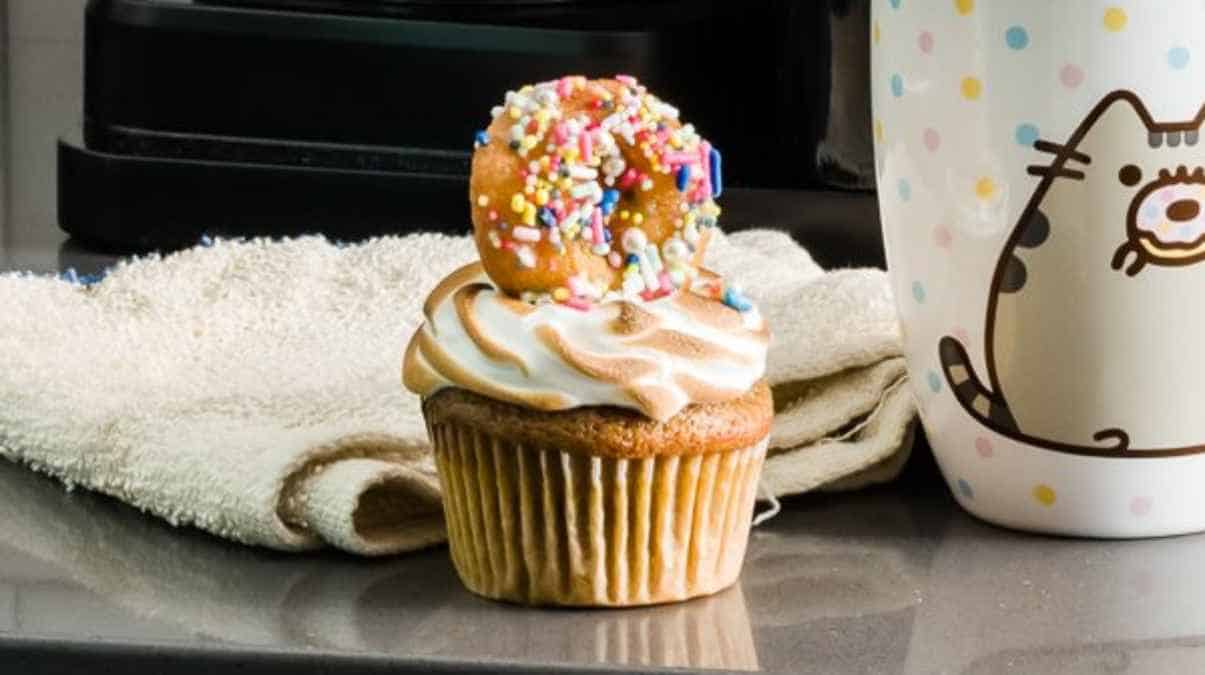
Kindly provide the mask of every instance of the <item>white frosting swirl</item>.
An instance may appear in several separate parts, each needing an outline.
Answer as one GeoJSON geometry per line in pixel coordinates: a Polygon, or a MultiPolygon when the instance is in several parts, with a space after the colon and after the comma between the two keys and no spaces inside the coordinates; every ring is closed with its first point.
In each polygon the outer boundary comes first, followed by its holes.
{"type": "Polygon", "coordinates": [[[544,410],[558,410],[591,405],[610,405],[637,409],[653,419],[665,421],[689,404],[727,401],[745,394],[764,374],[769,332],[756,309],[740,313],[715,300],[686,291],[648,302],[617,300],[600,303],[584,311],[554,303],[531,305],[498,293],[476,262],[452,273],[434,290],[424,306],[427,319],[413,337],[406,353],[403,375],[407,389],[426,397],[446,387],[461,387],[489,397],[544,410]]]}

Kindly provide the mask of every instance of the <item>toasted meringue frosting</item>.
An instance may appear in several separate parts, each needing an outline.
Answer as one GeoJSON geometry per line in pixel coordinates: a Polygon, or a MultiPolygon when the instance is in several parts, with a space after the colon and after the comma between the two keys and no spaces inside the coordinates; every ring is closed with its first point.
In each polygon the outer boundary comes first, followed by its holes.
{"type": "Polygon", "coordinates": [[[498,292],[490,283],[479,262],[454,271],[434,289],[424,305],[426,320],[409,343],[404,359],[403,382],[410,391],[425,397],[447,387],[459,387],[500,400],[548,411],[595,405],[611,405],[635,409],[654,419],[665,422],[688,404],[724,402],[745,394],[764,374],[769,331],[756,309],[740,313],[719,301],[685,290],[651,301],[612,300],[581,310],[554,303],[531,305],[498,292]]]}

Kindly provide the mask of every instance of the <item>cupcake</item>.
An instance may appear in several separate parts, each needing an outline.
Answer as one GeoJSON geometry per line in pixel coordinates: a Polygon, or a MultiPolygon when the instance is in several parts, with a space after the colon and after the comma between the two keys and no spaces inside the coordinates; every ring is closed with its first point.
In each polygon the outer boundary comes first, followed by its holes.
{"type": "Polygon", "coordinates": [[[481,259],[450,274],[424,302],[425,320],[405,350],[403,384],[418,395],[437,458],[452,560],[465,586],[482,596],[527,604],[621,606],[663,603],[713,593],[731,585],[740,574],[772,412],[771,392],[763,379],[769,331],[753,304],[728,282],[698,266],[719,210],[714,201],[721,188],[719,154],[667,105],[628,76],[602,80],[568,77],[510,92],[488,129],[477,133],[470,192],[475,236],[481,259]]]}

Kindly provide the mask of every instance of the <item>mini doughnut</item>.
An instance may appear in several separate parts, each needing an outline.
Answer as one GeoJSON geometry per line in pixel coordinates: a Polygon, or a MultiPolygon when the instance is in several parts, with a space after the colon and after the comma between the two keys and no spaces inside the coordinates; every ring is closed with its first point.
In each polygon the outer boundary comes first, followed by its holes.
{"type": "Polygon", "coordinates": [[[470,200],[475,239],[485,272],[501,291],[532,301],[549,300],[581,307],[609,295],[660,297],[688,284],[695,275],[720,210],[714,201],[722,189],[720,154],[689,125],[680,123],[677,109],[655,97],[629,76],[619,75],[612,79],[589,80],[576,75],[507,92],[504,104],[493,109],[493,122],[475,138],[470,185],[470,200]]]}

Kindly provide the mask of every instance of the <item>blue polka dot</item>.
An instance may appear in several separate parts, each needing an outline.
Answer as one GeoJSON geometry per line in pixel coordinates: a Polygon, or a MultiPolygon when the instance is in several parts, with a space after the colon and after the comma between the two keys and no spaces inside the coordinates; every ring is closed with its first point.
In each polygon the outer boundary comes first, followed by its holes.
{"type": "Polygon", "coordinates": [[[908,202],[911,197],[911,187],[909,182],[905,179],[900,179],[897,184],[898,193],[902,201],[908,202]]]}
{"type": "Polygon", "coordinates": [[[936,371],[929,370],[927,377],[928,385],[933,393],[937,393],[941,390],[942,382],[941,378],[936,371]]]}
{"type": "Polygon", "coordinates": [[[956,482],[958,491],[963,497],[969,500],[974,498],[974,492],[970,484],[965,479],[959,478],[956,482]]]}
{"type": "Polygon", "coordinates": [[[899,8],[901,4],[901,0],[889,0],[889,3],[893,10],[894,9],[899,9],[899,8]]]}
{"type": "Polygon", "coordinates": [[[1184,47],[1178,46],[1168,51],[1167,56],[1167,60],[1170,67],[1177,70],[1183,69],[1188,65],[1191,55],[1188,49],[1184,47]]]}
{"type": "Polygon", "coordinates": [[[893,74],[890,78],[890,86],[893,96],[900,97],[904,94],[904,84],[902,76],[898,74],[893,74]]]}
{"type": "Polygon", "coordinates": [[[1005,40],[1008,47],[1014,50],[1021,50],[1027,47],[1029,43],[1029,36],[1025,28],[1021,26],[1013,26],[1008,28],[1005,34],[1005,40]]]}
{"type": "Polygon", "coordinates": [[[1038,127],[1031,123],[1024,123],[1017,126],[1015,132],[1015,139],[1018,144],[1027,147],[1032,147],[1035,142],[1039,139],[1039,131],[1038,127]]]}
{"type": "Polygon", "coordinates": [[[912,285],[912,294],[915,300],[919,303],[925,303],[926,293],[924,287],[920,281],[914,281],[912,285]]]}

